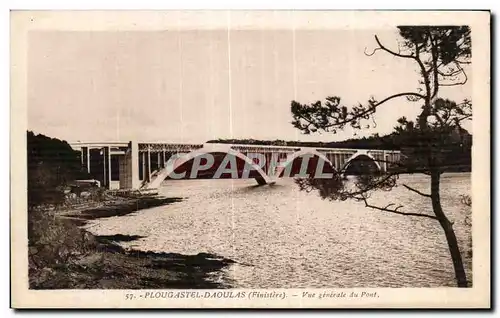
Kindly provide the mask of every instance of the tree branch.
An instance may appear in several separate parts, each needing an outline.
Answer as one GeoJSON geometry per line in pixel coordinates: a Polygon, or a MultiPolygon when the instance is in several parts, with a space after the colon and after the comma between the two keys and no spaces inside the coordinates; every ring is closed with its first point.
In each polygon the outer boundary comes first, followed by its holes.
{"type": "Polygon", "coordinates": [[[376,107],[386,102],[391,99],[398,97],[405,96],[414,96],[423,99],[425,98],[425,96],[421,94],[412,92],[404,92],[406,93],[401,93],[395,94],[386,98],[383,100],[375,104],[373,107],[376,107]]]}
{"type": "Polygon", "coordinates": [[[368,192],[373,190],[384,184],[384,183],[388,181],[394,176],[400,175],[398,174],[400,173],[389,173],[381,179],[365,188],[358,191],[351,191],[353,192],[348,191],[347,190],[346,195],[353,197],[354,197],[358,195],[363,195],[368,192]]]}
{"type": "Polygon", "coordinates": [[[413,96],[424,99],[426,97],[421,94],[412,92],[403,92],[405,93],[400,93],[392,95],[386,98],[381,101],[374,104],[365,111],[360,113],[353,117],[349,119],[329,125],[329,127],[335,126],[339,126],[347,124],[357,119],[374,111],[374,109],[386,102],[390,100],[398,97],[407,96],[413,96]]]}
{"type": "Polygon", "coordinates": [[[443,77],[451,77],[455,76],[463,71],[460,69],[457,70],[453,71],[449,73],[443,73],[442,71],[438,70],[438,74],[442,76],[443,77]]]}
{"type": "Polygon", "coordinates": [[[371,53],[367,53],[367,49],[365,46],[364,53],[367,56],[372,56],[379,50],[381,50],[380,46],[379,48],[375,48],[371,53]]]}
{"type": "Polygon", "coordinates": [[[442,86],[458,86],[466,84],[468,80],[468,78],[465,71],[460,66],[460,70],[461,72],[464,76],[464,80],[462,82],[452,83],[444,83],[438,85],[442,86]]]}
{"type": "Polygon", "coordinates": [[[407,213],[398,211],[398,209],[403,207],[401,205],[393,209],[389,209],[390,205],[391,206],[395,204],[390,204],[385,207],[380,207],[369,204],[365,196],[364,198],[364,195],[361,199],[365,204],[365,206],[369,208],[396,214],[400,215],[409,216],[426,217],[434,220],[438,220],[438,218],[434,216],[427,214],[411,213],[407,213]]]}
{"type": "MultiPolygon", "coordinates": [[[[413,55],[409,55],[405,54],[397,53],[389,49],[382,45],[380,41],[377,36],[378,35],[375,35],[375,39],[380,48],[381,49],[397,57],[406,58],[415,59],[415,56],[413,55]]],[[[377,49],[375,49],[373,53],[370,55],[373,55],[377,49]]]]}
{"type": "MultiPolygon", "coordinates": [[[[321,129],[325,130],[329,128],[338,127],[340,128],[347,124],[354,123],[358,120],[374,112],[376,108],[390,100],[398,97],[407,96],[412,96],[423,100],[425,96],[421,94],[413,92],[405,92],[401,93],[395,94],[388,97],[379,102],[372,100],[369,101],[369,106],[365,109],[360,108],[356,111],[349,111],[351,112],[340,121],[338,116],[332,116],[332,113],[329,114],[325,113],[324,116],[332,119],[327,122],[319,122],[316,117],[303,116],[299,111],[293,112],[295,118],[305,122],[306,123],[300,123],[304,127],[296,126],[299,129],[307,131],[311,125],[317,130],[321,129]]],[[[300,105],[301,108],[306,109],[316,108],[323,110],[328,110],[327,108],[318,106],[315,103],[310,105],[300,105]]]]}
{"type": "Polygon", "coordinates": [[[416,193],[422,196],[430,198],[432,196],[429,194],[427,194],[420,191],[409,186],[405,184],[402,185],[407,189],[416,193]]]}
{"type": "Polygon", "coordinates": [[[459,63],[455,61],[455,64],[457,68],[458,69],[450,73],[446,74],[440,71],[438,71],[439,75],[443,76],[444,77],[452,77],[457,75],[458,74],[462,73],[464,76],[464,80],[460,82],[454,83],[448,83],[438,84],[441,86],[455,86],[464,85],[468,80],[467,74],[466,74],[465,70],[461,67],[459,63]]]}
{"type": "Polygon", "coordinates": [[[468,119],[472,117],[472,114],[468,114],[466,115],[465,115],[461,117],[454,118],[454,120],[457,124],[458,123],[466,119],[468,119]]]}

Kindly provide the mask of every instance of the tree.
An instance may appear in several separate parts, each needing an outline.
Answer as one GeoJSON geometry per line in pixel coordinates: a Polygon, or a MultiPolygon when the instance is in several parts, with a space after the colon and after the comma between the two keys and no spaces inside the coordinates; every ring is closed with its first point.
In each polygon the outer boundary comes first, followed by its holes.
{"type": "Polygon", "coordinates": [[[380,107],[389,101],[399,98],[405,98],[410,102],[421,103],[422,107],[419,116],[413,121],[400,117],[395,128],[395,133],[401,144],[412,145],[403,150],[408,157],[397,163],[391,162],[399,168],[378,176],[370,175],[357,177],[355,190],[345,187],[342,178],[337,176],[332,179],[316,179],[296,180],[302,190],[318,189],[322,197],[334,200],[344,200],[351,199],[364,202],[366,207],[390,213],[407,216],[428,218],[439,222],[444,232],[453,263],[457,285],[461,287],[467,287],[467,279],[453,224],[447,217],[441,204],[440,195],[440,175],[450,168],[448,164],[453,147],[461,146],[460,134],[463,121],[472,119],[472,104],[470,100],[464,100],[459,103],[441,98],[439,94],[441,87],[463,85],[468,80],[464,65],[470,64],[471,52],[470,28],[466,26],[398,26],[399,34],[402,39],[396,50],[389,48],[382,43],[378,36],[374,37],[377,47],[371,52],[365,54],[370,56],[380,51],[398,58],[413,61],[420,76],[416,90],[412,92],[399,92],[379,100],[372,97],[366,103],[348,107],[342,104],[340,96],[328,96],[325,102],[318,101],[311,104],[302,104],[295,101],[291,101],[292,124],[304,133],[308,134],[319,130],[334,133],[348,126],[358,130],[368,126],[370,122],[374,122],[373,116],[380,107]],[[403,212],[400,205],[375,206],[369,203],[370,190],[390,190],[397,184],[398,174],[415,170],[418,166],[420,172],[430,176],[431,193],[426,193],[404,184],[405,188],[431,201],[433,213],[403,212]]]}
{"type": "Polygon", "coordinates": [[[48,137],[41,134],[35,135],[32,131],[27,131],[27,152],[28,178],[27,182],[28,188],[28,208],[32,209],[44,204],[53,205],[61,204],[64,199],[64,195],[61,187],[76,179],[87,176],[86,172],[82,171],[78,152],[74,151],[66,141],[48,137]]]}

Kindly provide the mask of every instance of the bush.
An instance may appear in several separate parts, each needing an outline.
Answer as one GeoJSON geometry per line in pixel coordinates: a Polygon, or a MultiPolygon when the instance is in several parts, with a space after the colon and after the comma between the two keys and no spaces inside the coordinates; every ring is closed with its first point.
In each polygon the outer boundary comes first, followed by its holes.
{"type": "MultiPolygon", "coordinates": [[[[75,179],[88,177],[81,169],[79,154],[72,149],[67,142],[41,135],[36,135],[28,130],[27,136],[28,188],[28,234],[30,287],[35,288],[45,284],[50,278],[50,273],[54,273],[54,269],[67,268],[73,260],[95,250],[96,242],[89,234],[79,228],[68,220],[56,217],[57,210],[66,205],[71,204],[68,200],[66,193],[69,184],[75,179]]],[[[103,195],[96,191],[95,196],[89,199],[103,195]]]]}
{"type": "Polygon", "coordinates": [[[87,178],[88,174],[81,168],[79,153],[73,150],[67,142],[57,139],[48,137],[40,134],[36,135],[32,132],[27,132],[28,194],[28,207],[31,209],[43,206],[57,207],[64,203],[64,190],[67,185],[74,180],[80,178],[87,178]]]}
{"type": "Polygon", "coordinates": [[[48,271],[55,269],[65,268],[75,260],[87,254],[94,253],[97,247],[97,243],[91,235],[85,231],[79,228],[69,220],[63,219],[55,216],[55,211],[38,209],[29,211],[28,216],[28,234],[30,287],[34,287],[44,282],[48,271]]]}

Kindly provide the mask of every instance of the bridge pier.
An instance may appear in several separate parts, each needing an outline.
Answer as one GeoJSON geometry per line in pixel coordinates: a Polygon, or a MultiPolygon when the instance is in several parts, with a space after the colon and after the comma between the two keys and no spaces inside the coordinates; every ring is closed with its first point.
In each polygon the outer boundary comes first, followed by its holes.
{"type": "Polygon", "coordinates": [[[120,182],[119,189],[137,189],[140,187],[139,170],[139,155],[138,146],[137,142],[131,141],[130,140],[127,150],[125,151],[125,155],[119,158],[120,166],[119,176],[120,182]]]}
{"type": "Polygon", "coordinates": [[[147,181],[150,182],[151,180],[151,152],[149,148],[149,146],[146,154],[147,158],[146,164],[147,172],[146,170],[147,176],[147,181]]]}
{"type": "Polygon", "coordinates": [[[111,167],[110,148],[108,147],[104,147],[102,148],[103,158],[103,186],[109,189],[110,188],[111,180],[111,167]]]}
{"type": "Polygon", "coordinates": [[[140,180],[144,182],[149,182],[150,175],[150,171],[149,166],[150,160],[148,152],[140,152],[141,160],[141,165],[140,163],[141,169],[141,176],[140,180]]]}
{"type": "Polygon", "coordinates": [[[387,164],[389,160],[388,159],[389,156],[388,155],[384,149],[383,154],[382,171],[384,173],[388,172],[387,171],[387,164]]]}
{"type": "Polygon", "coordinates": [[[90,175],[90,155],[89,148],[87,147],[82,147],[81,150],[81,154],[82,166],[90,175]]]}

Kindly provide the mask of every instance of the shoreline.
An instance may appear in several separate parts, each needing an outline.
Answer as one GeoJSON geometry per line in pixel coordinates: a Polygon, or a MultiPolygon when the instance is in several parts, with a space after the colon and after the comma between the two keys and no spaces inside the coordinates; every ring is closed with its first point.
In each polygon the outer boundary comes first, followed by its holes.
{"type": "Polygon", "coordinates": [[[205,252],[192,255],[165,252],[161,253],[124,248],[120,246],[119,242],[136,240],[143,237],[135,235],[123,235],[119,233],[112,235],[98,236],[81,227],[91,220],[116,216],[122,216],[149,208],[163,206],[182,201],[182,198],[174,197],[148,196],[135,198],[112,197],[96,205],[94,201],[84,204],[75,209],[67,208],[57,212],[54,221],[56,227],[61,228],[65,239],[75,241],[76,245],[66,247],[68,255],[64,262],[53,261],[52,264],[44,264],[49,258],[43,255],[43,247],[31,246],[29,251],[30,269],[29,273],[30,289],[159,289],[163,288],[176,289],[211,289],[230,288],[229,280],[225,276],[224,270],[236,261],[205,252]]]}

